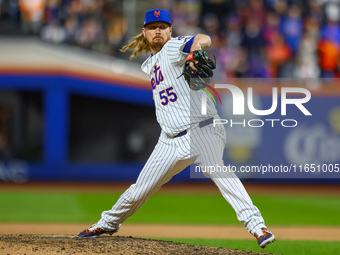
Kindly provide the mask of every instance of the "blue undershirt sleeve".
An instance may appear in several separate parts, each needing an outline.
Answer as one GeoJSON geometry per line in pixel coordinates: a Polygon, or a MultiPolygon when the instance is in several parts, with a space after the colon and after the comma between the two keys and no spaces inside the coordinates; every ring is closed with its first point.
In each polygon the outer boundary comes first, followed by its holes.
{"type": "Polygon", "coordinates": [[[183,52],[186,53],[190,53],[190,50],[193,43],[195,37],[192,37],[186,44],[184,48],[183,47],[183,52]]]}

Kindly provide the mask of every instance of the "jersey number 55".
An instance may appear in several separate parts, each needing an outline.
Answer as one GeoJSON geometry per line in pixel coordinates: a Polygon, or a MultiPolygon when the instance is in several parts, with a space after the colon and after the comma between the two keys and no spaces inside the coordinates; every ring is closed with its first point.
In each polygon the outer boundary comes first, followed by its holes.
{"type": "Polygon", "coordinates": [[[170,87],[166,89],[159,92],[161,103],[161,104],[165,106],[170,102],[168,101],[173,102],[177,101],[177,97],[178,98],[176,93],[172,91],[173,89],[173,87],[170,87]]]}

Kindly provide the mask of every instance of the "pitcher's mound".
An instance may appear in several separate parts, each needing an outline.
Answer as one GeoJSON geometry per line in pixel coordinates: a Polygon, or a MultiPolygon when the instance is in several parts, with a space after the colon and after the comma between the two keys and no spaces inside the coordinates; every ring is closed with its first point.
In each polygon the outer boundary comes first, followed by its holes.
{"type": "Polygon", "coordinates": [[[75,236],[61,235],[30,235],[26,234],[12,235],[0,235],[0,254],[18,254],[22,255],[41,254],[125,254],[153,254],[157,255],[162,254],[196,254],[227,254],[232,255],[237,254],[258,255],[265,253],[260,253],[245,251],[203,246],[193,245],[148,239],[117,236],[102,236],[98,238],[79,238],[75,236]]]}

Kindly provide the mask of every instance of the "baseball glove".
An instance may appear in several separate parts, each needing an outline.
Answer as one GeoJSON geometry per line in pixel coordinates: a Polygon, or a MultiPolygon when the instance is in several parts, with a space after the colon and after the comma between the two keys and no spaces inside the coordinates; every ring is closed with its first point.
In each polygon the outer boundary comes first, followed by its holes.
{"type": "Polygon", "coordinates": [[[209,82],[210,82],[210,78],[214,75],[212,70],[216,68],[216,64],[215,63],[208,55],[204,50],[195,50],[188,55],[182,74],[191,89],[196,90],[204,89],[209,82]],[[195,71],[189,66],[189,64],[193,60],[195,67],[199,70],[195,71]],[[194,62],[198,61],[198,63],[194,62]]]}

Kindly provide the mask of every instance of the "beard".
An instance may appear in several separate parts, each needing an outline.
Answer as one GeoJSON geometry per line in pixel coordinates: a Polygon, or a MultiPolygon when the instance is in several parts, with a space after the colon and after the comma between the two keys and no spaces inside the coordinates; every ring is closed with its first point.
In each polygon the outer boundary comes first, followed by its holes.
{"type": "Polygon", "coordinates": [[[154,37],[150,43],[149,41],[149,45],[151,49],[158,51],[160,51],[165,44],[168,40],[165,41],[164,38],[160,37],[154,37]]]}
{"type": "Polygon", "coordinates": [[[162,48],[164,44],[165,44],[163,40],[156,40],[158,41],[154,41],[150,43],[150,47],[155,48],[162,48]]]}

